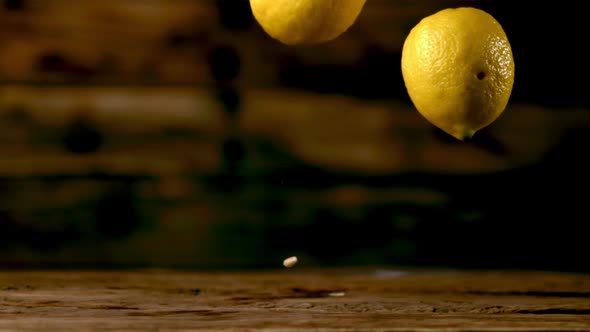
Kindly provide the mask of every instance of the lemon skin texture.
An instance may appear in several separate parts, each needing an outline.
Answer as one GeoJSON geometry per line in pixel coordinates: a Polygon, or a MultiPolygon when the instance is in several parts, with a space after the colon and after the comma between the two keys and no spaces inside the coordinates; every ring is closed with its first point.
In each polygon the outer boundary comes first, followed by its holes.
{"type": "Polygon", "coordinates": [[[250,4],[254,17],[267,34],[286,45],[306,45],[328,42],[338,37],[352,26],[361,12],[366,0],[250,0],[250,4]]]}
{"type": "Polygon", "coordinates": [[[483,10],[469,7],[444,9],[424,18],[412,28],[405,40],[402,51],[402,74],[408,94],[418,112],[432,124],[460,140],[471,138],[476,132],[494,122],[506,108],[513,88],[515,73],[515,66],[511,46],[503,28],[496,19],[483,10]]]}

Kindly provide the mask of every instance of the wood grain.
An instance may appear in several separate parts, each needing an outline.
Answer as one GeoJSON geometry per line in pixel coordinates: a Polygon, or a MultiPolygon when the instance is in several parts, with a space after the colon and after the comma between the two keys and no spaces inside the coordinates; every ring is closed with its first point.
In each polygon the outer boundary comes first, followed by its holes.
{"type": "Polygon", "coordinates": [[[30,330],[157,331],[204,330],[277,331],[405,331],[433,330],[458,331],[522,330],[531,331],[590,331],[590,276],[584,275],[536,272],[468,272],[450,271],[361,269],[355,270],[313,270],[295,270],[214,272],[162,271],[58,271],[0,272],[0,330],[30,330]]]}

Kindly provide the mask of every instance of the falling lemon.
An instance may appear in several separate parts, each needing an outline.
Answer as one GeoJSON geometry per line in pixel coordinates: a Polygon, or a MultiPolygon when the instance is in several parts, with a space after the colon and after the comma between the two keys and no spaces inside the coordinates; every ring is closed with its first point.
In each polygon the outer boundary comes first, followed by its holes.
{"type": "Polygon", "coordinates": [[[444,9],[423,19],[411,30],[404,43],[402,53],[402,74],[409,96],[417,110],[431,123],[459,140],[471,138],[477,131],[489,125],[497,119],[507,106],[514,82],[514,61],[510,44],[503,29],[496,19],[483,10],[469,7],[444,9]]]}
{"type": "Polygon", "coordinates": [[[308,44],[316,44],[330,41],[338,37],[353,25],[367,0],[250,0],[250,5],[254,16],[263,29],[273,38],[287,45],[308,44]]]}

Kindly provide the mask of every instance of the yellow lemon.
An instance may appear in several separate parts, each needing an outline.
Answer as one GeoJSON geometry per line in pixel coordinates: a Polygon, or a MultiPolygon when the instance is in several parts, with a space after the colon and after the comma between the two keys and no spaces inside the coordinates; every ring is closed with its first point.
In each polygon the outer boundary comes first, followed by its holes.
{"type": "Polygon", "coordinates": [[[273,38],[287,45],[308,44],[314,44],[331,41],[341,35],[353,25],[367,0],[250,0],[250,5],[254,16],[262,28],[273,38]]]}
{"type": "Polygon", "coordinates": [[[470,138],[479,130],[494,122],[507,106],[513,88],[515,67],[511,47],[505,32],[497,20],[488,13],[480,9],[467,7],[447,8],[422,19],[409,33],[404,43],[402,53],[402,74],[408,94],[418,112],[432,124],[460,140],[470,138]]]}

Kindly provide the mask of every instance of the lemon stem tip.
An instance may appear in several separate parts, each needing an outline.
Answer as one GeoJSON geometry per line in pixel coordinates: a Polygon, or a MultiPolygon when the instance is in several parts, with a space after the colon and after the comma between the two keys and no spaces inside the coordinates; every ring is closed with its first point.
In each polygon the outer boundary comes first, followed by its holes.
{"type": "Polygon", "coordinates": [[[474,133],[475,132],[468,132],[470,133],[453,134],[452,136],[459,140],[459,141],[466,142],[466,143],[471,141],[473,139],[474,133]]]}

